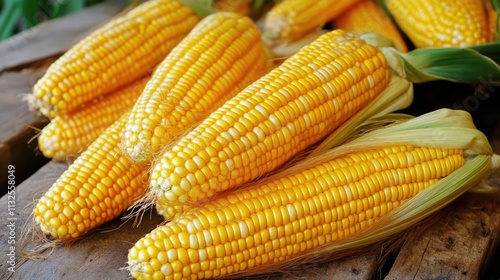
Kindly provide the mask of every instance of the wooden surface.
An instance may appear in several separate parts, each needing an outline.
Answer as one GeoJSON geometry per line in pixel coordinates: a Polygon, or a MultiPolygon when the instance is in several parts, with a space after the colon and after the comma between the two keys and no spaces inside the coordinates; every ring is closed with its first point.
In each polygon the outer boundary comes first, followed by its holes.
{"type": "MultiPolygon", "coordinates": [[[[33,85],[37,78],[43,73],[43,69],[38,70],[27,70],[19,72],[5,72],[0,75],[0,166],[2,171],[7,169],[7,165],[14,165],[17,169],[17,177],[19,182],[27,178],[48,161],[36,149],[37,145],[36,138],[37,132],[48,123],[47,119],[34,113],[29,111],[27,103],[23,101],[23,96],[30,92],[33,85]]],[[[0,196],[6,193],[7,176],[0,176],[0,196]]]]}

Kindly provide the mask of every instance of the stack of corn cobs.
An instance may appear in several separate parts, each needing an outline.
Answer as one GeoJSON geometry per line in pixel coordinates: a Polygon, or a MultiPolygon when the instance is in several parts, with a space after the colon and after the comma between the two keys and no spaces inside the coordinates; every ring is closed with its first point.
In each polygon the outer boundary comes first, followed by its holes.
{"type": "Polygon", "coordinates": [[[486,137],[474,127],[471,117],[466,111],[442,109],[417,117],[393,113],[412,104],[414,83],[442,80],[464,83],[477,83],[480,76],[492,77],[492,82],[500,82],[498,59],[496,1],[478,0],[451,1],[353,0],[215,1],[148,0],[129,9],[73,46],[47,69],[27,100],[33,109],[52,119],[39,135],[39,149],[49,158],[72,161],[69,167],[36,204],[33,217],[43,232],[58,241],[75,240],[131,209],[138,215],[152,205],[167,221],[139,240],[128,252],[128,271],[137,279],[189,279],[243,276],[286,269],[290,265],[385,240],[439,210],[466,191],[491,192],[496,190],[485,181],[499,168],[499,156],[493,153],[486,137]]]}

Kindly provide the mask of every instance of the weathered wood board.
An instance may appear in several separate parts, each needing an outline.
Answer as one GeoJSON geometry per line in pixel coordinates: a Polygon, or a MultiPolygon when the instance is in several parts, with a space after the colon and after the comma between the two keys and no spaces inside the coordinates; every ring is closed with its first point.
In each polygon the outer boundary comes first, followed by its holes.
{"type": "Polygon", "coordinates": [[[455,205],[437,225],[430,228],[415,240],[409,240],[402,248],[393,266],[386,279],[393,280],[410,278],[415,279],[448,279],[484,279],[482,263],[489,260],[488,258],[497,244],[500,227],[500,199],[482,196],[476,196],[468,194],[460,198],[455,205]]]}
{"type": "MultiPolygon", "coordinates": [[[[23,96],[30,92],[33,84],[43,71],[43,69],[39,70],[27,70],[19,72],[5,72],[0,75],[0,166],[2,171],[7,170],[7,165],[12,165],[16,167],[17,171],[17,177],[19,182],[27,178],[43,165],[48,162],[37,150],[37,145],[36,136],[39,130],[49,123],[47,119],[29,110],[27,103],[23,101],[23,96]]],[[[7,176],[0,176],[0,196],[6,193],[7,176]]]]}

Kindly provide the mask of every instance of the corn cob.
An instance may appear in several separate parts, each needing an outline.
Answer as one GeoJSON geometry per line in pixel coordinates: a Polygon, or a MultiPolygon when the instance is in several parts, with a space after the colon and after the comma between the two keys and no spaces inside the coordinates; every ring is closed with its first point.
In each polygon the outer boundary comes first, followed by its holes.
{"type": "Polygon", "coordinates": [[[200,19],[191,10],[176,0],[150,0],[134,8],[125,14],[115,18],[80,41],[49,67],[45,75],[36,83],[28,100],[32,108],[51,118],[59,114],[70,112],[76,109],[82,104],[111,91],[150,72],[193,27],[200,19]]]}
{"type": "Polygon", "coordinates": [[[234,187],[263,175],[272,170],[306,147],[321,139],[353,115],[381,93],[387,86],[391,77],[386,61],[379,50],[353,35],[342,30],[337,30],[324,35],[273,70],[246,88],[215,111],[188,134],[177,142],[156,160],[151,172],[151,192],[157,200],[157,211],[163,215],[171,204],[195,202],[212,196],[217,192],[234,187]]]}
{"type": "Polygon", "coordinates": [[[131,109],[137,99],[142,92],[150,76],[148,75],[107,94],[103,95],[94,100],[89,102],[82,108],[70,114],[59,115],[52,119],[49,124],[42,129],[38,139],[39,148],[45,157],[60,160],[65,160],[82,152],[108,127],[127,111],[131,109]]]}
{"type": "Polygon", "coordinates": [[[127,113],[102,133],[68,168],[39,200],[34,209],[35,220],[40,226],[43,232],[50,235],[59,240],[65,240],[78,238],[102,224],[115,218],[132,205],[135,200],[143,195],[147,187],[147,165],[132,164],[126,157],[121,155],[119,147],[120,140],[119,133],[125,125],[127,113]]]}
{"type": "Polygon", "coordinates": [[[264,23],[264,36],[272,41],[280,42],[281,41],[295,41],[300,39],[309,33],[320,28],[330,20],[334,19],[348,9],[348,8],[360,0],[325,0],[313,1],[291,0],[284,0],[274,6],[266,13],[264,23]]]}
{"type": "Polygon", "coordinates": [[[215,10],[220,11],[234,12],[239,14],[241,15],[248,16],[250,15],[251,5],[252,0],[216,0],[213,6],[215,10]]]}
{"type": "Polygon", "coordinates": [[[459,1],[447,0],[443,1],[439,0],[420,0],[416,1],[396,0],[385,0],[386,6],[392,16],[401,29],[409,38],[417,48],[428,47],[458,46],[462,47],[486,43],[488,39],[488,30],[485,11],[484,10],[482,0],[465,0],[459,1]]]}
{"type": "Polygon", "coordinates": [[[150,162],[159,152],[162,148],[185,130],[192,126],[248,85],[266,73],[266,54],[259,30],[250,18],[230,12],[218,12],[204,18],[189,34],[184,40],[180,42],[157,68],[146,88],[133,107],[122,137],[122,151],[134,161],[141,162],[150,162]]]}
{"type": "Polygon", "coordinates": [[[260,266],[284,261],[329,243],[349,238],[371,225],[392,210],[463,165],[465,161],[462,150],[398,145],[354,153],[314,166],[299,173],[280,178],[255,187],[241,189],[210,201],[206,205],[192,210],[165,225],[160,226],[137,242],[128,254],[130,275],[138,279],[198,279],[222,277],[248,269],[256,269],[260,266]]]}
{"type": "Polygon", "coordinates": [[[374,0],[361,0],[353,5],[345,12],[333,20],[333,25],[334,29],[342,29],[359,33],[370,32],[375,32],[391,39],[396,49],[402,52],[409,52],[402,36],[393,22],[389,19],[385,13],[377,4],[374,0]]]}

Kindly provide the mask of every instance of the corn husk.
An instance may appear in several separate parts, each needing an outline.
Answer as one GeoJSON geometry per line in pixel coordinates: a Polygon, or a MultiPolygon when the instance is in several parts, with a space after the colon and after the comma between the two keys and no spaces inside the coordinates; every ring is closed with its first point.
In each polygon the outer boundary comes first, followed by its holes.
{"type": "Polygon", "coordinates": [[[413,117],[402,114],[391,114],[366,122],[355,131],[358,135],[355,139],[331,149],[324,148],[320,153],[257,183],[260,184],[295,173],[310,167],[353,152],[390,145],[410,144],[419,146],[457,148],[463,149],[466,160],[466,164],[388,213],[371,226],[344,240],[339,240],[309,251],[305,254],[290,259],[282,263],[261,266],[237,274],[238,277],[261,273],[282,272],[304,263],[314,263],[320,260],[330,260],[355,254],[364,247],[396,237],[398,233],[408,229],[443,208],[464,193],[474,188],[482,188],[490,191],[496,191],[500,186],[489,186],[487,179],[494,176],[499,176],[500,156],[493,153],[492,149],[485,135],[475,128],[469,113],[459,110],[441,109],[418,117],[413,117]],[[375,127],[382,124],[382,128],[366,131],[367,127],[375,127]]]}

